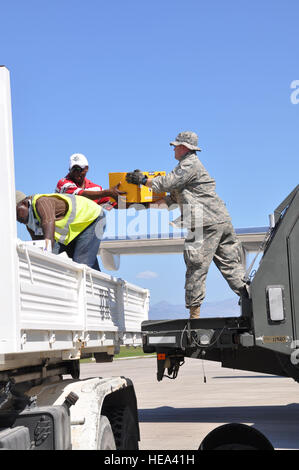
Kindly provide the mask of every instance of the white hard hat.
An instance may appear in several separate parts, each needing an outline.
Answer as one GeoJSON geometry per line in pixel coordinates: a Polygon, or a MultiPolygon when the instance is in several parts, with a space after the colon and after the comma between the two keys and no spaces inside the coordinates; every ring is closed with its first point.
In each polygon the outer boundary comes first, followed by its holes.
{"type": "Polygon", "coordinates": [[[74,153],[76,154],[71,155],[69,165],[69,169],[76,165],[82,168],[85,168],[87,165],[88,167],[88,161],[86,157],[82,154],[78,153],[74,153]]]}

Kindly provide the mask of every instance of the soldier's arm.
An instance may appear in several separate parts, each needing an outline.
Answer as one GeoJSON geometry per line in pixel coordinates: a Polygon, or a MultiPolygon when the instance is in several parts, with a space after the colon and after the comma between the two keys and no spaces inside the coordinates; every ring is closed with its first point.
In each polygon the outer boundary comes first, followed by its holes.
{"type": "Polygon", "coordinates": [[[158,176],[154,178],[149,178],[147,181],[146,186],[151,187],[156,193],[163,192],[169,192],[183,187],[190,182],[191,182],[195,175],[195,171],[194,166],[192,161],[188,160],[183,160],[168,174],[164,176],[158,176]]]}

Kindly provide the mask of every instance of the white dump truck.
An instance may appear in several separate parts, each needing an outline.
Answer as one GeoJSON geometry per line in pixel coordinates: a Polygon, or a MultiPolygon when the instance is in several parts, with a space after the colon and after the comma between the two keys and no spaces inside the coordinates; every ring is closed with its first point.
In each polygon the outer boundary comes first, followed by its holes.
{"type": "Polygon", "coordinates": [[[0,449],[51,449],[55,450],[76,449],[92,450],[99,449],[138,449],[139,431],[136,396],[132,382],[124,377],[80,379],[80,359],[94,357],[96,362],[111,361],[122,345],[142,345],[141,322],[148,319],[149,291],[116,278],[74,262],[69,258],[42,251],[38,242],[25,242],[17,239],[14,165],[11,109],[10,78],[8,68],[0,67],[0,151],[2,171],[1,200],[2,227],[0,231],[1,249],[0,281],[1,291],[0,327],[0,449]]]}

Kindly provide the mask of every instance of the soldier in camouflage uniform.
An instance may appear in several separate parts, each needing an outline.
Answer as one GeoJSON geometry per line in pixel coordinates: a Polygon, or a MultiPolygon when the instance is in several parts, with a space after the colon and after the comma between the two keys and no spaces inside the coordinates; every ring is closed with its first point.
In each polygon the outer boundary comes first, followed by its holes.
{"type": "Polygon", "coordinates": [[[158,202],[160,207],[165,202],[170,209],[174,208],[174,204],[178,205],[181,211],[180,226],[188,227],[188,235],[185,241],[184,250],[184,260],[187,268],[186,273],[185,292],[186,308],[190,309],[190,318],[199,318],[200,308],[205,296],[205,281],[211,261],[213,260],[233,291],[240,295],[248,296],[243,278],[245,273],[241,260],[241,248],[232,225],[230,216],[224,203],[215,192],[215,181],[209,174],[198,158],[196,152],[201,150],[198,146],[198,136],[193,132],[188,131],[179,133],[175,141],[169,144],[174,146],[175,158],[180,162],[167,176],[158,176],[154,178],[147,178],[139,170],[127,174],[127,182],[135,184],[143,184],[152,188],[157,193],[166,192],[170,194],[158,202]]]}

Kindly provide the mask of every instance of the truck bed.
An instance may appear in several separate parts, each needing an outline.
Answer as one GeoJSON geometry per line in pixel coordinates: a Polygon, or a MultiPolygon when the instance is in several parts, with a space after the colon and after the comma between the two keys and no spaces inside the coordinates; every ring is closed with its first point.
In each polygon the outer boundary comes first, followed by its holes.
{"type": "Polygon", "coordinates": [[[33,363],[33,359],[58,357],[64,360],[80,358],[83,353],[100,352],[104,351],[111,355],[122,345],[130,345],[137,346],[142,344],[141,333],[141,322],[148,319],[149,291],[112,276],[94,270],[84,265],[79,264],[64,256],[44,252],[32,242],[17,241],[17,273],[18,285],[16,295],[16,311],[14,316],[1,314],[0,321],[0,331],[10,328],[15,330],[14,345],[7,344],[4,337],[0,337],[0,370],[33,363]]]}

